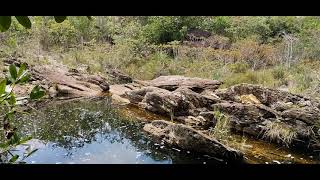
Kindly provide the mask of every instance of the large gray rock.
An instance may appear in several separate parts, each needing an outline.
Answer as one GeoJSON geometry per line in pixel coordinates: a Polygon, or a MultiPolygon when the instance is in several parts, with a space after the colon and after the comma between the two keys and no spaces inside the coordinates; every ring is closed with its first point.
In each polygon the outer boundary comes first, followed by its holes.
{"type": "Polygon", "coordinates": [[[278,114],[270,109],[266,107],[260,105],[250,104],[244,104],[235,102],[229,103],[230,102],[226,102],[224,103],[218,103],[214,105],[213,105],[215,109],[230,115],[232,115],[236,117],[240,120],[241,120],[241,124],[246,123],[262,122],[260,121],[263,119],[270,118],[274,118],[278,117],[278,114]]]}
{"type": "Polygon", "coordinates": [[[198,113],[194,110],[200,109],[205,110],[212,109],[212,104],[216,103],[216,99],[204,96],[189,89],[185,87],[178,88],[174,91],[170,91],[163,89],[155,87],[149,86],[150,87],[145,87],[141,89],[126,92],[126,95],[132,103],[137,104],[146,109],[153,112],[158,114],[162,114],[170,116],[174,115],[175,116],[185,116],[192,115],[196,116],[198,113]]]}
{"type": "Polygon", "coordinates": [[[195,78],[173,75],[175,76],[161,76],[149,82],[151,87],[152,86],[157,87],[165,89],[172,91],[180,87],[186,87],[196,92],[201,92],[206,89],[210,89],[214,90],[218,88],[222,83],[222,82],[216,80],[212,80],[199,78],[195,78]]]}
{"type": "Polygon", "coordinates": [[[219,158],[223,158],[225,161],[232,162],[241,162],[243,159],[243,155],[238,151],[228,147],[222,144],[215,139],[208,136],[194,129],[182,124],[174,124],[174,123],[162,120],[156,120],[149,124],[146,124],[143,129],[147,132],[151,134],[156,140],[163,141],[169,145],[174,146],[181,148],[185,150],[189,150],[194,152],[208,154],[219,158]]]}
{"type": "MultiPolygon", "coordinates": [[[[49,64],[47,65],[30,67],[29,71],[31,72],[33,79],[30,80],[33,82],[39,82],[43,86],[54,87],[50,90],[52,95],[56,94],[57,96],[80,97],[84,96],[87,97],[91,97],[100,96],[109,90],[109,85],[105,77],[98,75],[92,75],[80,73],[76,70],[70,70],[63,66],[49,64]],[[53,91],[57,91],[57,93],[53,91]]],[[[49,88],[45,90],[49,90],[49,88]]]]}

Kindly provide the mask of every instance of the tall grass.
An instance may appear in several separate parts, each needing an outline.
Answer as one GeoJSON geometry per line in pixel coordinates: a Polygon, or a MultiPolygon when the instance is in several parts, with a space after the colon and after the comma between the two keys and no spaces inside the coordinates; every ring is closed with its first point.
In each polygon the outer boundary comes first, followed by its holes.
{"type": "Polygon", "coordinates": [[[209,130],[211,131],[208,133],[213,137],[220,141],[227,143],[230,137],[230,132],[229,117],[221,112],[216,110],[215,112],[214,110],[214,116],[216,120],[216,124],[214,128],[209,130]]]}
{"type": "Polygon", "coordinates": [[[297,132],[293,128],[288,125],[284,124],[280,122],[270,122],[272,121],[268,122],[267,123],[264,130],[265,130],[263,137],[263,138],[268,139],[272,141],[277,141],[275,142],[286,144],[284,145],[289,146],[292,142],[297,136],[297,132]]]}

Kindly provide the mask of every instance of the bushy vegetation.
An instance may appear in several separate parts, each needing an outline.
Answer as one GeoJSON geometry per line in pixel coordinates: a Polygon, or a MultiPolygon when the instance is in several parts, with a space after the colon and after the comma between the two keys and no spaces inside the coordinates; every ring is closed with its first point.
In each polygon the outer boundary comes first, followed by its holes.
{"type": "Polygon", "coordinates": [[[55,61],[63,63],[72,68],[86,67],[89,72],[96,72],[105,73],[106,68],[115,68],[138,79],[151,79],[161,75],[182,75],[220,80],[225,82],[223,88],[242,82],[264,85],[275,88],[282,88],[297,93],[301,93],[316,97],[320,96],[318,71],[320,67],[320,21],[319,17],[253,16],[168,16],[134,17],[130,16],[94,17],[91,22],[85,17],[75,17],[69,16],[63,23],[55,23],[54,17],[30,17],[32,24],[32,29],[26,29],[18,23],[16,19],[12,19],[12,24],[8,31],[0,34],[0,58],[20,58],[31,64],[46,64],[55,61]]]}

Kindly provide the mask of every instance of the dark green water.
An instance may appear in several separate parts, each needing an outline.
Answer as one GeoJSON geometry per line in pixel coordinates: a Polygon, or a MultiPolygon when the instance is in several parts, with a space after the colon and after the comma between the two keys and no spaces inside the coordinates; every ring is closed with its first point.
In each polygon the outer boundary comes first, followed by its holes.
{"type": "Polygon", "coordinates": [[[33,148],[37,148],[38,151],[25,160],[27,163],[46,164],[46,163],[59,164],[87,163],[94,164],[104,163],[111,164],[161,164],[184,163],[224,163],[205,155],[198,156],[182,150],[168,147],[162,144],[157,144],[146,134],[142,130],[143,126],[146,121],[142,121],[121,113],[117,107],[111,106],[110,99],[106,98],[101,100],[79,100],[60,103],[52,102],[39,110],[17,118],[14,125],[24,134],[32,134],[34,139],[28,142],[33,148]]]}

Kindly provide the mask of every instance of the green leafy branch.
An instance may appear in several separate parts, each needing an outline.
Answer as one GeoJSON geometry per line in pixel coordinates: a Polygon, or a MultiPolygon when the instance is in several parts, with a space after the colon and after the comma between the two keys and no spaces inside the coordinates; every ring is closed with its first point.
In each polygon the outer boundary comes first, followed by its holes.
{"type": "MultiPolygon", "coordinates": [[[[12,20],[12,16],[0,16],[0,31],[3,32],[7,31],[10,28],[12,20]]],[[[28,29],[30,29],[32,25],[32,24],[29,17],[27,16],[14,16],[21,25],[28,29]]],[[[61,23],[67,19],[67,16],[54,16],[54,18],[57,23],[61,23]]],[[[87,16],[88,19],[91,20],[92,20],[92,18],[91,16],[87,16]]]]}
{"type": "MultiPolygon", "coordinates": [[[[4,143],[0,143],[0,162],[15,163],[20,156],[11,152],[19,145],[29,146],[25,149],[28,151],[26,152],[19,163],[23,163],[23,160],[33,154],[37,150],[31,150],[29,145],[24,144],[33,137],[29,136],[25,137],[20,137],[17,132],[17,128],[12,127],[11,123],[14,119],[14,114],[17,112],[16,107],[17,103],[16,96],[14,92],[14,89],[17,84],[21,84],[25,83],[29,80],[31,76],[27,69],[26,64],[21,64],[18,69],[13,63],[9,67],[9,72],[4,80],[0,80],[0,108],[4,108],[5,112],[3,120],[3,129],[6,140],[4,143]],[[3,158],[9,156],[11,158],[3,158]]],[[[45,95],[45,91],[41,87],[37,85],[32,90],[28,98],[31,100],[36,100],[41,98],[45,95]]]]}

